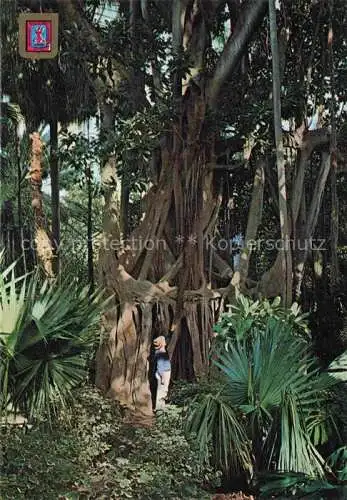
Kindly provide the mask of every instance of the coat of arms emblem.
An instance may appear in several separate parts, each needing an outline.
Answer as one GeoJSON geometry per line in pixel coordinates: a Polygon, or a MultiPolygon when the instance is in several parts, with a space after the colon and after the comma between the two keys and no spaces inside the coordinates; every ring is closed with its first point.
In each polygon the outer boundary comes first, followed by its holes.
{"type": "Polygon", "coordinates": [[[33,22],[27,21],[27,51],[51,51],[51,22],[47,21],[40,23],[33,22]]]}
{"type": "Polygon", "coordinates": [[[58,14],[50,14],[21,14],[19,17],[19,52],[22,57],[34,59],[53,58],[57,55],[58,47],[58,14]]]}

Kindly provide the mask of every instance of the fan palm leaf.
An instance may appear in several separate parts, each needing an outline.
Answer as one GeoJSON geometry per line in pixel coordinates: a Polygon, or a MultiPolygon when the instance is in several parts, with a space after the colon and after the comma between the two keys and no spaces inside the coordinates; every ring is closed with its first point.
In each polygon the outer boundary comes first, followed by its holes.
{"type": "Polygon", "coordinates": [[[0,340],[3,353],[0,366],[0,389],[3,396],[3,405],[10,400],[15,410],[19,410],[31,417],[44,412],[50,412],[55,409],[57,404],[67,401],[73,388],[84,381],[87,375],[87,354],[94,345],[97,339],[96,328],[105,302],[100,291],[90,295],[87,288],[81,286],[73,280],[53,284],[45,282],[41,287],[38,276],[16,278],[12,265],[10,274],[7,269],[1,276],[0,283],[0,340]]]}
{"type": "Polygon", "coordinates": [[[241,413],[231,406],[224,398],[221,392],[215,395],[211,394],[207,394],[202,397],[198,396],[193,405],[196,408],[190,413],[186,423],[186,431],[196,436],[196,440],[199,445],[200,457],[203,461],[211,454],[215,462],[225,471],[232,471],[236,473],[245,470],[252,472],[252,467],[251,450],[245,428],[240,419],[241,413]]]}
{"type": "Polygon", "coordinates": [[[233,420],[229,417],[227,432],[225,422],[216,419],[218,403],[226,416],[228,407],[232,415],[244,415],[243,419],[237,419],[238,425],[242,427],[242,434],[251,442],[257,470],[268,470],[274,466],[280,471],[303,473],[310,476],[324,477],[324,461],[314,446],[327,441],[329,434],[329,424],[334,421],[327,408],[331,389],[339,382],[345,380],[346,363],[343,355],[329,366],[325,372],[321,373],[317,360],[310,351],[308,343],[300,337],[293,335],[291,327],[280,321],[269,320],[264,331],[255,330],[252,344],[244,340],[229,344],[228,349],[219,352],[215,363],[225,376],[225,386],[223,390],[193,406],[191,412],[190,430],[194,430],[203,451],[212,440],[216,447],[214,455],[218,463],[225,471],[227,467],[236,467],[231,458],[226,458],[239,443],[234,436],[233,447],[228,447],[233,420]],[[219,438],[224,435],[224,442],[219,438]],[[215,427],[212,434],[211,426],[215,427]]]}

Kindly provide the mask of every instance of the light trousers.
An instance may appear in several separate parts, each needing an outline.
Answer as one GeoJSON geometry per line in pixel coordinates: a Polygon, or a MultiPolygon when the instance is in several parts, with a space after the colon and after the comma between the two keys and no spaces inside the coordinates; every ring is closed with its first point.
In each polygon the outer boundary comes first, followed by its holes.
{"type": "Polygon", "coordinates": [[[156,410],[165,408],[166,400],[168,392],[170,381],[171,375],[171,371],[164,371],[161,376],[157,373],[156,374],[156,378],[158,383],[157,386],[156,403],[155,408],[156,410]]]}

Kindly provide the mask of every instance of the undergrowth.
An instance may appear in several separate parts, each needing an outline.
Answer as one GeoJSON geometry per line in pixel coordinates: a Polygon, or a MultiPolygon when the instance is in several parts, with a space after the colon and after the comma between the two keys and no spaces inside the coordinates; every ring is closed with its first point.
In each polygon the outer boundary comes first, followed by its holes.
{"type": "Polygon", "coordinates": [[[106,400],[94,389],[85,388],[77,393],[73,407],[62,412],[52,431],[43,423],[25,432],[21,429],[9,430],[3,438],[3,456],[1,471],[1,498],[8,500],[33,499],[41,500],[70,499],[179,499],[183,498],[196,499],[212,498],[208,491],[219,485],[218,473],[201,468],[197,454],[187,442],[182,431],[182,409],[173,405],[160,417],[152,428],[135,428],[123,423],[120,410],[113,402],[106,400]]]}

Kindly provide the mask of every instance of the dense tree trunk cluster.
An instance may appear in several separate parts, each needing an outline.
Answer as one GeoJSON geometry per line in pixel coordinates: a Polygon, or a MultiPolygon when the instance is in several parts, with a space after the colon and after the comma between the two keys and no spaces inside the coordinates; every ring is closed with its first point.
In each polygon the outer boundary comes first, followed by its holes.
{"type": "MultiPolygon", "coordinates": [[[[192,66],[190,81],[183,81],[177,74],[174,92],[176,115],[172,130],[162,138],[158,169],[159,175],[157,184],[152,187],[147,197],[147,207],[144,218],[128,240],[143,243],[140,249],[128,246],[116,251],[109,250],[112,241],[121,242],[122,236],[119,231],[119,200],[114,200],[112,193],[106,194],[104,238],[104,246],[100,260],[102,279],[111,293],[115,293],[115,309],[105,316],[105,333],[98,356],[97,385],[129,407],[151,415],[151,401],[148,379],[148,357],[153,336],[170,332],[169,352],[174,362],[176,376],[200,377],[207,371],[209,362],[209,346],[213,326],[225,297],[232,292],[232,284],[225,288],[212,289],[208,273],[210,259],[223,261],[207,243],[212,240],[218,215],[219,195],[215,185],[214,168],[216,163],[215,144],[218,135],[210,130],[212,125],[207,116],[208,109],[213,110],[219,90],[238,62],[250,36],[260,19],[266,2],[258,0],[249,9],[250,15],[228,44],[212,79],[206,82],[193,78],[199,76],[208,39],[206,20],[197,6],[193,8],[184,2],[173,2],[173,44],[177,51],[189,51],[192,66]],[[161,318],[153,326],[153,317],[161,318]]],[[[104,184],[108,184],[107,176],[115,177],[116,173],[109,161],[103,169],[105,175],[104,184]]]]}
{"type": "MultiPolygon", "coordinates": [[[[211,79],[200,78],[200,69],[207,42],[206,20],[197,6],[193,9],[184,2],[173,2],[173,44],[177,51],[189,51],[192,66],[189,80],[184,82],[177,73],[174,88],[176,116],[171,132],[162,138],[157,166],[158,180],[147,195],[145,217],[127,240],[143,243],[137,246],[119,244],[122,240],[119,223],[121,201],[113,199],[114,191],[106,194],[104,244],[100,259],[102,281],[115,297],[115,306],[104,317],[104,334],[97,361],[97,384],[110,396],[139,412],[151,415],[151,401],[148,380],[148,357],[153,336],[171,333],[169,349],[174,365],[174,375],[189,378],[202,377],[208,368],[212,326],[223,309],[224,301],[239,293],[269,297],[281,295],[287,304],[291,303],[292,289],[296,298],[300,297],[306,260],[312,253],[311,241],[314,234],[331,163],[329,148],[331,134],[325,129],[310,131],[303,125],[296,132],[294,141],[287,135],[282,141],[278,47],[276,43],[276,21],[272,14],[274,77],[276,148],[277,153],[279,205],[282,246],[271,269],[256,283],[248,278],[252,252],[251,241],[256,239],[262,219],[262,207],[267,156],[259,157],[256,167],[244,247],[239,268],[235,273],[216,250],[208,245],[215,233],[221,197],[221,193],[216,182],[217,160],[215,143],[220,138],[212,126],[208,113],[214,110],[223,84],[237,66],[251,36],[266,12],[266,2],[249,2],[248,9],[229,40],[211,79]],[[314,153],[320,155],[321,160],[312,196],[305,192],[305,173],[314,153]],[[218,287],[218,279],[211,280],[211,271],[229,276],[229,286],[218,287]],[[291,182],[286,178],[284,154],[293,159],[291,182]],[[116,241],[117,251],[111,251],[111,240],[116,241]]],[[[116,177],[113,160],[103,168],[105,186],[108,176],[116,177]]]]}
{"type": "MultiPolygon", "coordinates": [[[[102,336],[97,358],[96,383],[109,396],[118,400],[143,418],[152,414],[148,375],[148,359],[153,338],[157,335],[169,335],[169,350],[175,376],[191,379],[202,377],[208,370],[212,327],[223,310],[225,301],[232,301],[240,292],[257,298],[281,296],[286,305],[300,298],[307,261],[313,262],[317,256],[312,247],[319,214],[331,171],[332,214],[331,237],[333,244],[333,276],[337,277],[337,206],[336,175],[346,161],[337,144],[336,131],[324,127],[310,131],[305,113],[296,109],[295,132],[283,132],[282,80],[285,68],[288,37],[284,29],[278,30],[275,0],[250,0],[243,3],[218,0],[172,0],[168,9],[166,2],[129,1],[128,7],[130,68],[106,46],[105,39],[86,16],[81,1],[56,0],[63,21],[90,50],[97,69],[91,79],[102,117],[102,136],[107,140],[114,130],[118,96],[128,86],[132,101],[128,107],[133,114],[145,106],[145,75],[134,63],[137,54],[142,54],[140,30],[151,31],[150,9],[162,18],[170,30],[175,68],[172,72],[172,119],[152,156],[153,184],[146,195],[143,217],[136,228],[130,233],[127,218],[130,194],[122,173],[117,170],[118,161],[113,152],[106,155],[100,170],[104,198],[103,231],[99,260],[100,282],[113,297],[112,307],[103,315],[102,336]],[[274,120],[269,129],[273,134],[265,148],[247,144],[252,142],[251,138],[224,138],[217,120],[225,87],[237,81],[252,54],[252,42],[269,14],[269,43],[264,49],[272,57],[272,103],[274,120]],[[220,212],[228,197],[224,184],[225,174],[247,169],[254,179],[239,266],[236,270],[214,244],[220,212]],[[252,272],[253,242],[257,240],[263,222],[265,191],[271,186],[280,235],[274,261],[262,276],[255,278],[252,272]],[[207,56],[212,46],[213,21],[222,7],[228,15],[231,33],[212,68],[208,68],[207,56]],[[310,189],[306,187],[305,176],[317,164],[310,189]],[[245,160],[232,164],[226,159],[236,153],[245,160]],[[277,182],[273,183],[268,172],[276,172],[277,182]],[[107,52],[108,64],[100,64],[107,52]],[[189,71],[184,70],[182,60],[189,66],[189,71]],[[224,153],[231,144],[231,154],[224,153]]],[[[31,177],[38,235],[42,233],[42,201],[39,182],[35,180],[39,167],[40,146],[34,140],[31,177]]],[[[53,215],[53,236],[59,242],[59,197],[56,189],[53,194],[56,209],[53,215]]],[[[152,61],[154,89],[160,96],[160,78],[152,61]]],[[[48,275],[52,274],[52,255],[44,257],[38,247],[48,275]]],[[[57,165],[53,154],[51,169],[57,190],[57,165]]],[[[316,31],[312,52],[318,36],[316,31]]]]}

